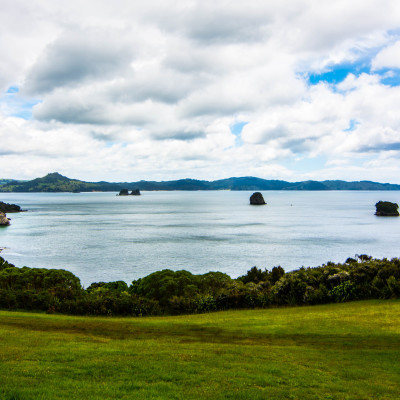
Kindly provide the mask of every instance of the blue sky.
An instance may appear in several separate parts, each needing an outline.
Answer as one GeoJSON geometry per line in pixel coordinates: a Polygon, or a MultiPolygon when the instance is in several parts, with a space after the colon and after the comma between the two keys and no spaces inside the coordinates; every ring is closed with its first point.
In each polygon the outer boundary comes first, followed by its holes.
{"type": "Polygon", "coordinates": [[[326,71],[321,73],[310,73],[308,79],[310,84],[315,85],[321,82],[325,82],[331,84],[337,84],[341,82],[350,74],[358,76],[362,73],[370,73],[370,68],[363,65],[349,65],[343,64],[345,65],[335,65],[331,67],[326,71]]]}
{"type": "Polygon", "coordinates": [[[230,130],[236,137],[235,142],[235,146],[238,147],[242,146],[243,145],[243,141],[241,137],[241,134],[244,127],[246,125],[250,122],[246,121],[239,121],[230,126],[230,130]]]}
{"type": "Polygon", "coordinates": [[[25,119],[23,120],[28,120],[32,119],[33,107],[41,102],[40,100],[32,99],[26,99],[19,95],[19,88],[16,86],[10,86],[0,98],[0,108],[4,109],[4,113],[8,116],[10,116],[25,119]]]}
{"type": "Polygon", "coordinates": [[[379,76],[380,81],[381,83],[392,87],[400,85],[400,69],[393,69],[385,68],[375,71],[371,71],[371,66],[367,65],[363,62],[359,62],[354,64],[344,64],[334,65],[330,67],[326,71],[319,73],[309,73],[308,80],[311,85],[315,85],[321,82],[325,82],[334,85],[344,81],[347,76],[351,74],[357,77],[364,73],[365,74],[373,74],[379,76]]]}

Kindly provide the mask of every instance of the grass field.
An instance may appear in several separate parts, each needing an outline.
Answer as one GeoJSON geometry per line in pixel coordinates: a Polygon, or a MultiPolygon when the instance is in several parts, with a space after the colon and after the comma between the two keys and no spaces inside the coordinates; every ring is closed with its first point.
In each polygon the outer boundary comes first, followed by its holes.
{"type": "Polygon", "coordinates": [[[131,318],[93,318],[0,311],[0,399],[252,399],[400,399],[400,300],[385,301],[366,301],[320,306],[222,312],[209,314],[171,317],[131,318]]]}

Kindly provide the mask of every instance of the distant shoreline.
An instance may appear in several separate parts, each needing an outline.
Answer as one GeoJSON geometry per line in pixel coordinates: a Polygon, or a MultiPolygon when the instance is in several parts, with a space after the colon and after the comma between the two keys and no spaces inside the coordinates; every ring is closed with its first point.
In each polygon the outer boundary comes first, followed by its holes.
{"type": "Polygon", "coordinates": [[[75,193],[84,192],[118,192],[123,189],[131,191],[137,189],[141,191],[212,191],[217,190],[240,191],[338,191],[346,190],[355,191],[400,191],[400,185],[396,184],[374,182],[370,181],[358,181],[350,182],[338,180],[289,182],[281,180],[268,180],[255,177],[233,177],[225,179],[213,181],[190,179],[184,179],[169,181],[149,181],[121,182],[115,183],[102,181],[100,182],[87,182],[75,179],[71,179],[56,172],[57,173],[51,173],[41,178],[37,178],[30,181],[5,180],[6,183],[0,184],[0,192],[17,193],[35,193],[46,192],[66,193],[71,192],[75,193]]]}

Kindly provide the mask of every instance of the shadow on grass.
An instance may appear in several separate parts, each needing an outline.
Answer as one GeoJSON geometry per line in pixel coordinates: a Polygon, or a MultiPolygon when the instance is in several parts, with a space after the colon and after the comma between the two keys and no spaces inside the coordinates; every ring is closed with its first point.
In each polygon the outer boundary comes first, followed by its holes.
{"type": "Polygon", "coordinates": [[[1,319],[1,325],[23,330],[32,331],[48,332],[54,334],[67,334],[78,335],[94,341],[97,339],[125,340],[147,340],[174,339],[179,343],[213,343],[233,345],[266,346],[306,346],[318,349],[338,349],[342,350],[351,349],[367,349],[398,350],[400,346],[400,336],[390,332],[342,333],[329,332],[325,333],[302,332],[290,333],[257,333],[234,329],[216,327],[193,324],[177,324],[172,322],[158,325],[141,323],[140,326],[130,322],[107,320],[98,321],[84,320],[70,321],[66,320],[34,319],[23,317],[9,317],[1,319]]]}
{"type": "Polygon", "coordinates": [[[29,396],[27,396],[15,390],[10,391],[6,392],[0,390],[0,400],[33,400],[33,397],[29,396]]]}

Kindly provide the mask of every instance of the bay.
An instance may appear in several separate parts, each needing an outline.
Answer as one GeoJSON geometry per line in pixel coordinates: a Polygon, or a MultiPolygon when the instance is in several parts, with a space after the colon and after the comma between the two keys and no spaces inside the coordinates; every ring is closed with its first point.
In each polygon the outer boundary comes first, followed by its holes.
{"type": "Polygon", "coordinates": [[[20,205],[29,212],[7,215],[12,218],[11,226],[0,229],[0,247],[4,248],[1,256],[18,267],[22,266],[66,269],[78,276],[86,288],[91,282],[123,280],[127,283],[161,269],[169,268],[174,270],[185,269],[197,274],[213,271],[225,272],[232,277],[240,276],[253,266],[270,269],[280,264],[286,271],[305,266],[317,266],[329,261],[342,262],[356,254],[368,254],[378,258],[400,257],[400,217],[375,217],[375,203],[381,200],[400,202],[400,192],[338,191],[307,192],[303,191],[264,191],[267,206],[249,206],[249,197],[254,192],[240,191],[182,191],[160,192],[142,192],[141,196],[118,196],[114,193],[3,193],[1,201],[20,205]]]}

